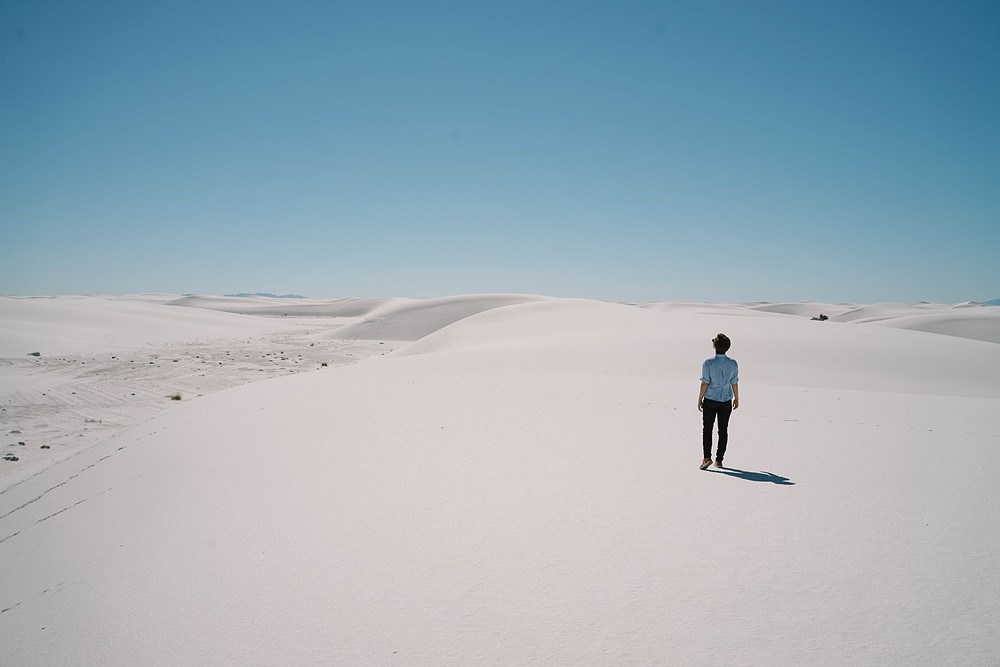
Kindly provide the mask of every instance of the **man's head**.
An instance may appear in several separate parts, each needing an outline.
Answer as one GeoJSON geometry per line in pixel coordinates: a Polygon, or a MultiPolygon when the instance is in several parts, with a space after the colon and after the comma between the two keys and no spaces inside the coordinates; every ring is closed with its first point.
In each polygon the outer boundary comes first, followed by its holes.
{"type": "Polygon", "coordinates": [[[718,354],[725,354],[730,349],[731,343],[730,339],[724,333],[719,333],[712,341],[714,348],[718,354]]]}

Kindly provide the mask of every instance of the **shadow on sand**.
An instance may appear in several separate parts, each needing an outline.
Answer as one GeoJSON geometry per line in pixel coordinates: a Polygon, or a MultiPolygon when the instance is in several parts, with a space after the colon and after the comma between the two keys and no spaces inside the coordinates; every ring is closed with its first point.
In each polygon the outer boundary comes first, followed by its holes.
{"type": "Polygon", "coordinates": [[[780,485],[795,485],[789,479],[766,471],[756,472],[750,472],[732,468],[721,467],[723,468],[709,468],[711,472],[718,473],[749,481],[760,482],[768,482],[780,485]]]}

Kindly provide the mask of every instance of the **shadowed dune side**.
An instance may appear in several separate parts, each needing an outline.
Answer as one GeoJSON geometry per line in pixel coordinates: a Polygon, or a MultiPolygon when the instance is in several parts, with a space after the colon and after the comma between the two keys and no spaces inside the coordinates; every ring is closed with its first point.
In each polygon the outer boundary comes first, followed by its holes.
{"type": "Polygon", "coordinates": [[[968,302],[951,305],[925,302],[885,303],[866,305],[840,303],[834,304],[806,301],[797,303],[711,304],[688,302],[666,302],[638,305],[647,309],[665,312],[728,312],[732,315],[755,312],[815,319],[825,315],[830,323],[836,323],[897,328],[995,343],[1000,343],[1000,308],[987,304],[968,302]]]}
{"type": "Polygon", "coordinates": [[[266,297],[257,296],[235,297],[197,295],[174,299],[165,305],[178,306],[244,314],[280,316],[349,318],[363,317],[390,304],[398,305],[412,300],[403,298],[360,298],[314,299],[266,297]]]}
{"type": "Polygon", "coordinates": [[[511,305],[551,300],[551,297],[511,294],[485,294],[481,295],[466,295],[388,304],[370,313],[362,320],[343,327],[329,334],[329,338],[342,339],[415,341],[458,321],[482,312],[511,305]]]}
{"type": "Polygon", "coordinates": [[[826,313],[832,322],[896,328],[951,336],[1000,344],[1000,308],[980,303],[968,302],[953,305],[922,302],[904,303],[884,303],[860,306],[840,313],[826,313]]]}

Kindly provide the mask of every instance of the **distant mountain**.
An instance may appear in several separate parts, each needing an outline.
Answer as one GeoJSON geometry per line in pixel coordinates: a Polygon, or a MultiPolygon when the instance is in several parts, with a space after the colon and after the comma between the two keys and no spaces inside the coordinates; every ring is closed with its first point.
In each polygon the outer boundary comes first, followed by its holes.
{"type": "Polygon", "coordinates": [[[308,298],[301,295],[290,294],[282,295],[277,295],[269,293],[239,293],[237,294],[227,294],[222,296],[231,297],[242,297],[257,296],[273,298],[308,298]]]}
{"type": "Polygon", "coordinates": [[[990,301],[986,301],[985,304],[989,305],[1000,306],[1000,299],[995,299],[990,301]]]}

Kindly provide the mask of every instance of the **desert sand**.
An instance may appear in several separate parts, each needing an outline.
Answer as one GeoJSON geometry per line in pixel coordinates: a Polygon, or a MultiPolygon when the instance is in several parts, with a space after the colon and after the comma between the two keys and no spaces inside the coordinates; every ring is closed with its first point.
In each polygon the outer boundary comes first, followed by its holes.
{"type": "Polygon", "coordinates": [[[688,302],[629,304],[501,293],[420,300],[394,298],[321,300],[163,296],[0,298],[0,625],[2,664],[399,664],[996,665],[1000,536],[995,483],[1000,463],[1000,308],[975,304],[707,304],[688,302]],[[719,331],[729,334],[740,369],[741,407],[733,414],[726,468],[699,471],[701,419],[696,407],[700,367],[719,331]]]}

